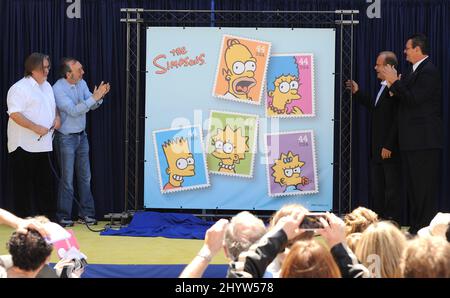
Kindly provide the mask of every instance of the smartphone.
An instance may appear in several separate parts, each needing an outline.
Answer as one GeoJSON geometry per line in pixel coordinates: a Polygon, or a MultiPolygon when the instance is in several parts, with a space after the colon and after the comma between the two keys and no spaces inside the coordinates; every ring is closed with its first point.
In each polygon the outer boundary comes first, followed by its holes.
{"type": "Polygon", "coordinates": [[[321,217],[325,219],[326,221],[326,213],[309,213],[307,214],[306,214],[302,222],[299,227],[300,229],[307,230],[312,230],[323,229],[324,227],[322,223],[319,219],[321,217]]]}

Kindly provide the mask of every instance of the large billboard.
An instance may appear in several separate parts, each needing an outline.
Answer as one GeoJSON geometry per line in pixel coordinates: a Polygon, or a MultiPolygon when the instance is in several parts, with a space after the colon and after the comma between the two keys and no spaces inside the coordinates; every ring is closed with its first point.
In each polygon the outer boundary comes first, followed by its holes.
{"type": "Polygon", "coordinates": [[[333,195],[333,130],[335,66],[335,29],[290,28],[207,28],[148,27],[147,31],[146,68],[145,158],[144,177],[144,207],[149,208],[221,209],[250,210],[276,210],[287,203],[299,203],[313,211],[331,210],[333,195]]]}

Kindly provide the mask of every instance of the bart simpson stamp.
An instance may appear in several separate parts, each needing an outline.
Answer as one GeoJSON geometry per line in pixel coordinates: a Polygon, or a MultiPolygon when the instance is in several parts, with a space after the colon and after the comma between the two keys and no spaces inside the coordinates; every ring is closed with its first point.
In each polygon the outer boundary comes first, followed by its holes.
{"type": "Polygon", "coordinates": [[[160,184],[160,189],[163,194],[172,192],[198,189],[210,186],[209,178],[204,150],[202,132],[200,126],[187,126],[185,127],[153,131],[153,140],[155,148],[157,166],[160,184]]]}

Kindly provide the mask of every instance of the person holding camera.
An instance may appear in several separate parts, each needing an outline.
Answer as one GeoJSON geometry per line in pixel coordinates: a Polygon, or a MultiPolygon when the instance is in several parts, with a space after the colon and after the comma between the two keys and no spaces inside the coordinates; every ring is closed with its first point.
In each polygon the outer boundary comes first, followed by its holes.
{"type": "Polygon", "coordinates": [[[61,114],[61,126],[56,132],[55,138],[56,150],[61,171],[61,178],[59,182],[58,193],[57,218],[61,226],[72,226],[72,205],[74,196],[73,177],[75,172],[77,179],[78,192],[80,199],[80,204],[78,212],[80,223],[96,224],[94,202],[91,190],[91,174],[89,158],[89,145],[87,135],[85,130],[86,124],[86,115],[89,111],[94,110],[102,104],[103,98],[110,90],[110,84],[102,82],[91,94],[86,83],[83,79],[84,70],[80,62],[73,58],[63,58],[61,62],[60,69],[61,78],[53,85],[54,92],[57,106],[61,114]]]}
{"type": "Polygon", "coordinates": [[[370,96],[359,89],[359,85],[354,80],[347,80],[346,85],[347,89],[351,90],[354,99],[359,103],[366,107],[370,113],[371,123],[371,144],[370,155],[371,161],[370,165],[371,179],[370,196],[371,198],[370,207],[383,218],[395,221],[401,223],[401,200],[402,196],[401,191],[401,168],[399,151],[398,146],[398,129],[397,122],[398,104],[396,100],[392,100],[382,68],[387,65],[397,67],[398,63],[397,56],[392,52],[388,51],[384,51],[378,54],[375,67],[374,67],[381,84],[378,94],[374,99],[370,96]]]}
{"type": "MultiPolygon", "coordinates": [[[[307,218],[315,217],[321,224],[316,226],[315,231],[325,239],[335,263],[339,269],[341,278],[353,278],[370,277],[369,271],[364,265],[360,264],[352,251],[347,246],[345,242],[345,223],[338,217],[331,213],[320,214],[318,217],[313,213],[309,213],[299,212],[299,213],[288,215],[281,218],[274,227],[247,251],[240,254],[238,259],[232,263],[228,277],[244,277],[259,278],[263,277],[267,267],[275,258],[280,253],[284,251],[289,240],[293,239],[305,232],[303,221],[307,218]]],[[[284,273],[289,271],[285,264],[282,264],[281,273],[282,278],[284,273]]],[[[291,261],[290,264],[294,263],[298,266],[300,261],[291,261]]],[[[300,240],[299,242],[308,242],[316,240],[300,240]]],[[[292,259],[288,253],[286,259],[292,259]]],[[[302,265],[310,266],[311,263],[302,265]]],[[[295,254],[298,252],[294,251],[291,253],[295,254]]],[[[312,265],[314,267],[314,259],[312,265]]]]}
{"type": "MultiPolygon", "coordinates": [[[[236,261],[241,253],[248,250],[252,244],[259,240],[266,232],[266,228],[262,220],[247,211],[243,211],[232,217],[230,221],[226,219],[221,219],[208,229],[205,236],[204,244],[193,260],[185,268],[179,277],[182,278],[200,278],[215,255],[223,248],[225,255],[230,262],[236,261]]],[[[233,269],[230,267],[227,274],[233,269]]]]}

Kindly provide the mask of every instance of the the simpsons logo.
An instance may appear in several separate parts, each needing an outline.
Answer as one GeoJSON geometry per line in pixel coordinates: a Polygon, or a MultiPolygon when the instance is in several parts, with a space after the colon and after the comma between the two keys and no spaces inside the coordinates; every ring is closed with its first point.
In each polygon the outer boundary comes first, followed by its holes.
{"type": "Polygon", "coordinates": [[[205,58],[205,54],[201,53],[194,57],[189,56],[186,47],[180,47],[174,49],[170,51],[171,55],[176,58],[173,60],[169,60],[165,54],[161,54],[156,56],[153,60],[153,65],[159,69],[155,71],[155,74],[164,74],[171,70],[186,67],[191,67],[197,65],[203,65],[206,63],[205,58]]]}

